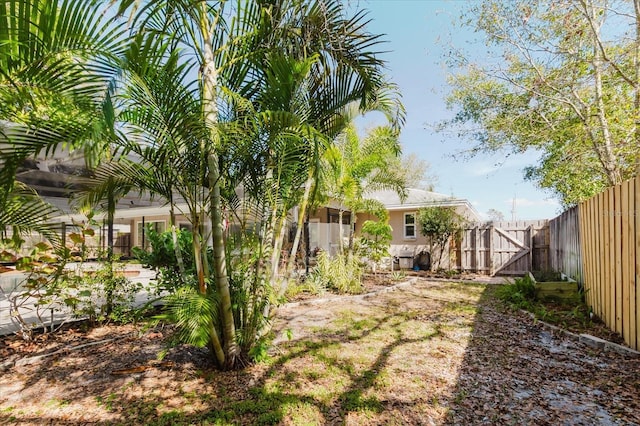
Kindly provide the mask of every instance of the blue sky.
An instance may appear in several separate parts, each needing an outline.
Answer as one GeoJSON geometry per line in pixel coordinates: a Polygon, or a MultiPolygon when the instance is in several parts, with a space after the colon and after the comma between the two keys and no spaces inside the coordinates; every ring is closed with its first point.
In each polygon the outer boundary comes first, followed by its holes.
{"type": "MultiPolygon", "coordinates": [[[[407,0],[361,0],[356,3],[358,7],[368,9],[371,21],[369,28],[371,32],[385,34],[384,39],[388,41],[383,47],[392,80],[400,86],[407,111],[407,121],[401,137],[404,152],[417,154],[431,164],[431,172],[437,176],[436,191],[468,199],[481,214],[492,208],[501,211],[507,220],[512,217],[513,198],[516,199],[516,216],[517,220],[553,218],[561,211],[560,204],[548,194],[523,179],[523,167],[536,163],[537,153],[507,156],[503,154],[477,156],[469,160],[457,160],[455,153],[470,147],[472,143],[454,139],[443,141],[444,135],[434,133],[427,125],[451,116],[452,112],[446,109],[444,98],[448,89],[446,82],[447,71],[442,63],[443,56],[450,41],[459,47],[478,36],[470,32],[457,31],[452,35],[452,23],[465,5],[465,1],[407,0]]],[[[364,120],[364,127],[373,126],[378,118],[374,116],[364,120]]],[[[476,57],[482,58],[482,44],[475,48],[476,57]]]]}

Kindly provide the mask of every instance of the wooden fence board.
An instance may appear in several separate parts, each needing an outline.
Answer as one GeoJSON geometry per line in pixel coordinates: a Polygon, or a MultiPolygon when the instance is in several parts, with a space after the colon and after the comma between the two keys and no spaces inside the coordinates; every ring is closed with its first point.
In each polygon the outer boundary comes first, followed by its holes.
{"type": "Polygon", "coordinates": [[[640,271],[640,239],[638,235],[640,232],[640,178],[636,178],[634,182],[635,202],[634,216],[635,220],[635,291],[636,301],[635,305],[636,323],[636,342],[634,348],[639,350],[640,346],[640,271]]]}
{"type": "Polygon", "coordinates": [[[627,242],[628,248],[626,261],[628,268],[627,282],[625,284],[628,288],[629,317],[628,322],[629,338],[630,346],[637,347],[637,331],[636,324],[637,320],[636,289],[636,282],[635,277],[636,273],[635,266],[636,260],[635,245],[636,235],[635,218],[637,215],[637,211],[635,208],[635,180],[628,180],[628,207],[627,228],[624,232],[630,237],[627,242]]]}
{"type": "Polygon", "coordinates": [[[620,233],[621,243],[620,270],[621,278],[619,286],[621,292],[620,296],[622,312],[620,319],[620,325],[625,342],[630,340],[630,306],[629,293],[630,289],[629,270],[629,241],[633,236],[628,234],[629,226],[629,186],[628,182],[624,182],[621,186],[620,197],[620,218],[621,224],[620,233]]]}
{"type": "Polygon", "coordinates": [[[550,222],[550,230],[553,234],[551,260],[553,265],[563,269],[571,269],[572,262],[567,257],[575,243],[573,227],[578,230],[579,238],[579,254],[582,266],[581,277],[586,302],[595,314],[602,319],[609,328],[619,333],[630,347],[637,349],[640,345],[640,182],[640,176],[607,190],[581,203],[578,208],[567,211],[550,222]],[[570,217],[573,212],[577,213],[577,218],[570,217]]]}
{"type": "Polygon", "coordinates": [[[611,287],[615,289],[615,330],[622,335],[622,319],[623,305],[622,282],[622,248],[621,239],[622,217],[622,211],[621,184],[612,188],[614,209],[612,213],[614,225],[614,231],[613,235],[614,245],[614,261],[612,265],[615,272],[613,276],[614,282],[611,287]]]}
{"type": "Polygon", "coordinates": [[[608,253],[609,257],[608,268],[608,278],[604,284],[609,306],[608,324],[614,331],[616,326],[616,305],[615,282],[616,271],[615,264],[616,259],[615,240],[615,192],[613,187],[609,187],[607,191],[609,201],[608,208],[608,224],[609,222],[608,232],[609,248],[608,253]]]}
{"type": "Polygon", "coordinates": [[[608,239],[607,235],[608,221],[604,215],[604,211],[608,208],[608,200],[607,193],[603,192],[599,198],[599,208],[596,212],[596,221],[598,224],[598,229],[600,234],[599,239],[599,249],[600,253],[599,264],[599,275],[597,283],[599,298],[599,316],[603,321],[607,322],[609,318],[604,315],[605,307],[608,311],[608,304],[604,288],[604,283],[606,279],[608,268],[607,269],[608,259],[608,239]],[[607,203],[605,205],[605,199],[607,203]]]}

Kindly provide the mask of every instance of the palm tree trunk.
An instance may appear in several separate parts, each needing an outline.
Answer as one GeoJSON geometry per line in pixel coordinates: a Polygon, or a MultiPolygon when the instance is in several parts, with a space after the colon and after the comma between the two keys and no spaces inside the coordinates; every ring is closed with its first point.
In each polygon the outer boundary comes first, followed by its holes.
{"type": "Polygon", "coordinates": [[[274,240],[274,245],[271,262],[272,262],[272,280],[276,279],[279,273],[279,266],[283,244],[286,233],[287,212],[283,211],[280,215],[274,233],[276,236],[274,240]]]}
{"type": "Polygon", "coordinates": [[[200,227],[200,217],[198,212],[192,212],[193,240],[192,244],[194,253],[194,259],[195,263],[198,282],[199,290],[201,294],[205,295],[207,291],[205,277],[204,269],[202,259],[202,251],[200,227]]]}
{"type": "Polygon", "coordinates": [[[202,67],[202,94],[204,118],[211,132],[211,142],[207,153],[209,193],[210,199],[210,214],[214,263],[214,274],[220,305],[220,321],[222,326],[223,344],[225,359],[223,363],[223,368],[230,369],[234,367],[237,361],[239,353],[234,322],[224,246],[224,235],[220,186],[220,176],[217,152],[215,151],[219,146],[217,98],[217,71],[214,59],[212,33],[209,26],[206,1],[199,2],[200,10],[200,29],[204,43],[204,57],[202,67]]]}
{"type": "Polygon", "coordinates": [[[173,200],[170,200],[170,214],[171,228],[172,238],[174,249],[174,254],[175,254],[182,282],[184,282],[184,278],[186,275],[184,263],[181,248],[179,244],[177,236],[176,227],[175,210],[173,200]]]}
{"type": "MultiPolygon", "coordinates": [[[[312,176],[312,172],[310,170],[309,176],[305,184],[305,188],[302,200],[299,207],[298,218],[296,232],[291,251],[291,255],[288,260],[286,271],[286,278],[289,279],[294,269],[303,229],[304,223],[304,219],[308,206],[312,187],[314,180],[312,176]]],[[[282,287],[280,292],[284,294],[282,287]]],[[[285,287],[284,291],[286,291],[285,287]]]]}
{"type": "Polygon", "coordinates": [[[351,211],[350,220],[349,241],[348,245],[348,249],[349,253],[353,252],[354,239],[355,233],[355,228],[357,221],[357,213],[353,210],[351,211]]]}
{"type": "MultiPolygon", "coordinates": [[[[339,210],[338,221],[339,241],[339,254],[343,254],[344,252],[344,244],[343,242],[344,234],[342,226],[343,216],[343,211],[342,206],[339,210]]],[[[331,226],[330,223],[329,226],[331,226]]]]}

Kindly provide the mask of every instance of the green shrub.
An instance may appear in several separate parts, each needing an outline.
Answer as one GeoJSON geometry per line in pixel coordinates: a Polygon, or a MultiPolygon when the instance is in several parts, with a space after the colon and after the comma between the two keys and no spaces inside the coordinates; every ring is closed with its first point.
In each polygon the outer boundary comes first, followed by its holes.
{"type": "Polygon", "coordinates": [[[525,275],[524,277],[515,279],[513,283],[504,285],[498,288],[497,294],[500,299],[509,303],[519,308],[529,308],[536,300],[536,291],[535,284],[529,275],[525,275]]]}
{"type": "Polygon", "coordinates": [[[320,252],[317,257],[317,265],[307,278],[310,286],[322,286],[334,289],[340,293],[359,294],[364,290],[362,283],[363,268],[356,257],[342,254],[331,257],[325,252],[320,252]]]}
{"type": "Polygon", "coordinates": [[[187,230],[175,230],[185,272],[184,277],[181,273],[179,264],[174,246],[173,236],[171,231],[167,231],[160,233],[156,232],[151,226],[148,226],[145,235],[149,242],[151,250],[147,251],[138,247],[133,247],[132,251],[135,257],[144,265],[157,271],[157,290],[158,294],[163,291],[175,292],[178,288],[188,285],[195,285],[195,263],[193,253],[193,236],[191,232],[187,230]]]}

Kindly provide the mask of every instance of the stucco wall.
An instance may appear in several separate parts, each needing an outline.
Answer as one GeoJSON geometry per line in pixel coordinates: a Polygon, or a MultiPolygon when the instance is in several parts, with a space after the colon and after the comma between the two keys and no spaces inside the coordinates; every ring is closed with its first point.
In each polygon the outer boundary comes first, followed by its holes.
{"type": "MultiPolygon", "coordinates": [[[[404,234],[404,219],[405,213],[417,213],[417,209],[406,209],[408,210],[392,211],[389,212],[389,223],[392,228],[392,239],[390,251],[393,256],[402,256],[409,255],[416,256],[423,251],[430,252],[432,263],[441,255],[437,249],[431,250],[427,237],[421,235],[417,222],[416,225],[416,238],[406,238],[404,234]]],[[[376,220],[375,217],[365,214],[359,214],[357,218],[356,232],[359,236],[363,223],[367,220],[376,220]]],[[[450,268],[450,260],[448,255],[445,251],[440,263],[440,267],[446,269],[450,268]]],[[[464,217],[468,217],[470,212],[463,206],[458,206],[455,211],[464,217]]]]}

